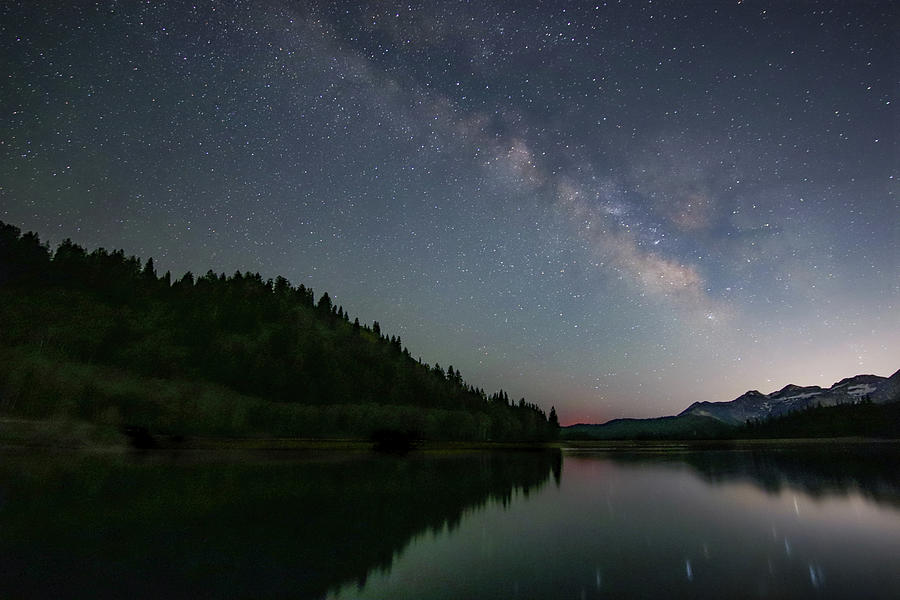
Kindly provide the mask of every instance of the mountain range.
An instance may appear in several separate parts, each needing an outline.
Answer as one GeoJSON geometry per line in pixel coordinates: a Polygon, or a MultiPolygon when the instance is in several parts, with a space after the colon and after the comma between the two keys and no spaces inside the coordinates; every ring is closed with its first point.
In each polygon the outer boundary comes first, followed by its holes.
{"type": "Polygon", "coordinates": [[[759,420],[775,417],[817,406],[834,406],[842,404],[853,404],[864,400],[879,404],[890,402],[900,399],[900,369],[888,378],[869,374],[862,374],[840,380],[828,388],[813,386],[804,387],[790,384],[779,390],[766,395],[756,390],[750,390],[732,401],[724,402],[695,402],[677,416],[693,415],[713,418],[726,424],[739,425],[748,421],[759,420]]]}
{"type": "Polygon", "coordinates": [[[767,395],[752,389],[733,400],[725,402],[696,402],[677,415],[647,419],[617,419],[601,424],[576,424],[563,429],[563,437],[570,439],[677,439],[733,437],[738,428],[748,423],[759,423],[821,407],[864,405],[881,405],[900,401],[900,369],[889,377],[862,374],[840,380],[830,387],[788,385],[767,395]]]}

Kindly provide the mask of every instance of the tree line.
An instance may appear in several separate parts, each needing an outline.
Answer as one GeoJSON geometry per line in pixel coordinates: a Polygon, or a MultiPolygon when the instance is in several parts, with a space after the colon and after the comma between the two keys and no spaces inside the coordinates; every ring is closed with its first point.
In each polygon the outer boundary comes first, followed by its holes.
{"type": "MultiPolygon", "coordinates": [[[[327,292],[318,297],[302,284],[294,286],[285,278],[263,279],[259,273],[237,272],[229,276],[209,271],[203,275],[158,273],[151,257],[144,261],[121,250],[87,250],[68,239],[53,250],[36,235],[0,221],[0,316],[4,320],[0,342],[7,349],[17,349],[16,360],[27,362],[21,351],[85,366],[111,368],[143,378],[180,382],[207,382],[249,398],[296,407],[292,435],[367,435],[380,428],[402,428],[424,436],[479,440],[537,440],[555,437],[558,425],[554,408],[548,416],[540,407],[523,399],[514,402],[503,389],[490,394],[465,382],[458,369],[415,360],[398,336],[383,333],[377,320],[365,325],[334,303],[327,292]],[[325,429],[315,419],[328,417],[329,425],[325,429]]],[[[29,394],[24,383],[10,390],[15,375],[8,364],[0,410],[11,404],[10,393],[29,394]]],[[[90,413],[91,394],[102,396],[103,382],[87,382],[95,389],[79,390],[79,403],[90,413]]],[[[128,413],[127,400],[115,405],[119,413],[128,413]]],[[[284,409],[269,408],[261,411],[285,415],[284,409]]]]}

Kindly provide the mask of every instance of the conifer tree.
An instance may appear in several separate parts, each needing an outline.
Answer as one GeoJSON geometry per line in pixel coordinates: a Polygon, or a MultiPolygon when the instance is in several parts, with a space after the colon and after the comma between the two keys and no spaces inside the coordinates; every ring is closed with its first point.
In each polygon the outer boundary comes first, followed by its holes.
{"type": "Polygon", "coordinates": [[[318,302],[317,307],[322,313],[327,315],[331,313],[333,306],[332,301],[330,297],[326,291],[322,296],[318,302]]]}

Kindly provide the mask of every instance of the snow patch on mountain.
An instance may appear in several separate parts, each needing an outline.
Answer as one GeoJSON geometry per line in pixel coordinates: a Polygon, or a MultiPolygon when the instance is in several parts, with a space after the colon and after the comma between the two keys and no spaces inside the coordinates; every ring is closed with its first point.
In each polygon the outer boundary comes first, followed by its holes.
{"type": "Polygon", "coordinates": [[[851,386],[847,388],[847,393],[854,396],[863,396],[869,394],[877,390],[876,386],[868,384],[862,384],[851,386]]]}

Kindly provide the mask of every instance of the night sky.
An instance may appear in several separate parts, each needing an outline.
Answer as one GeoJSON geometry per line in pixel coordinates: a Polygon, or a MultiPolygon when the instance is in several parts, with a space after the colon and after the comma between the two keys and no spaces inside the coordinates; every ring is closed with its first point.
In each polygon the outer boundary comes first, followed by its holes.
{"type": "Polygon", "coordinates": [[[562,423],[674,414],[695,400],[726,401],[752,388],[768,393],[789,383],[826,386],[857,373],[891,374],[900,366],[899,11],[895,2],[479,2],[376,3],[264,0],[248,2],[4,2],[0,11],[0,219],[41,235],[54,246],[67,237],[91,249],[100,246],[154,259],[160,272],[257,271],[267,278],[279,275],[329,294],[352,315],[401,337],[414,357],[458,368],[469,383],[558,409],[562,423]]]}

